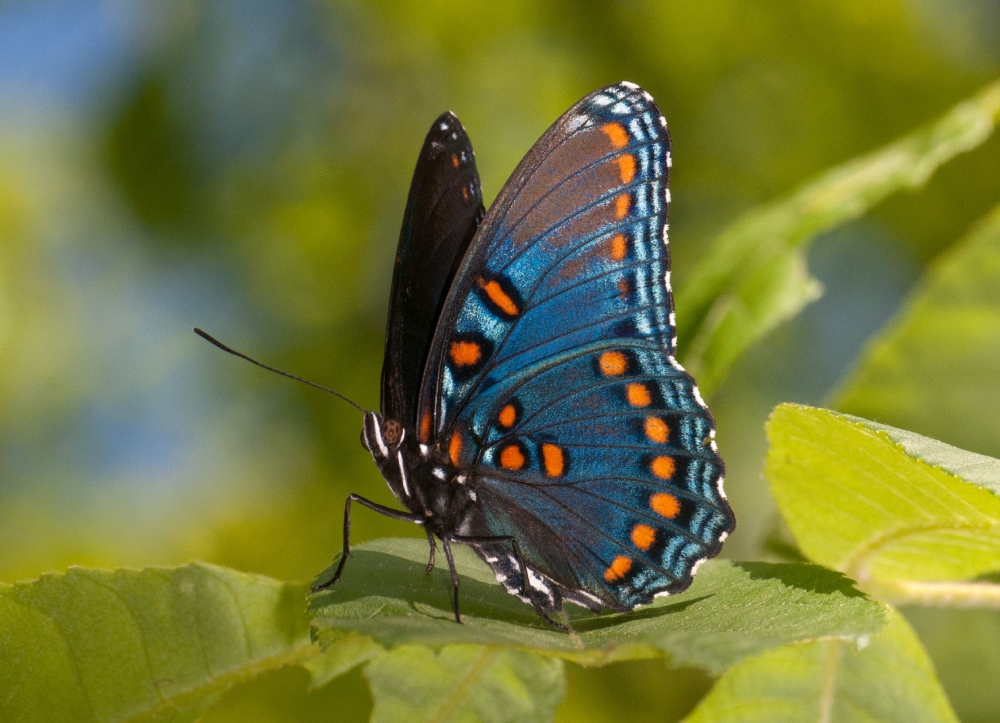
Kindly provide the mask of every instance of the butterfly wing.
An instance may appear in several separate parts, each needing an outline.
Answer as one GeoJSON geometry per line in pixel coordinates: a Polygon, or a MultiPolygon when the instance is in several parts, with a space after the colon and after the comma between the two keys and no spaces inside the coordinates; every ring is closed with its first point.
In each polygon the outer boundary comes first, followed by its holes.
{"type": "Polygon", "coordinates": [[[437,118],[428,133],[419,156],[410,189],[397,251],[390,300],[382,377],[382,413],[412,428],[416,422],[415,406],[421,377],[437,319],[456,269],[465,253],[484,214],[479,178],[470,141],[457,117],[448,111],[437,118]]]}
{"type": "MultiPolygon", "coordinates": [[[[666,238],[670,144],[665,120],[651,97],[635,85],[624,83],[598,90],[575,104],[547,131],[520,164],[486,216],[458,272],[435,333],[418,403],[422,442],[435,441],[449,449],[453,463],[467,470],[479,501],[462,535],[513,535],[519,542],[526,565],[528,598],[545,609],[559,609],[562,600],[623,610],[688,586],[699,561],[716,554],[736,521],[722,491],[724,468],[714,443],[714,421],[691,378],[674,359],[675,335],[666,238]]],[[[512,593],[521,588],[521,570],[507,545],[479,545],[476,549],[512,593]]]]}

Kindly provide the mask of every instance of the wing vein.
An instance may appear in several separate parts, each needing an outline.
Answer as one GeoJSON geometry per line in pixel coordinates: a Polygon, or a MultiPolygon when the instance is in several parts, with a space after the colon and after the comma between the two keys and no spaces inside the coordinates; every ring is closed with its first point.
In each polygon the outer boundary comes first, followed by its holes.
{"type": "MultiPolygon", "coordinates": [[[[602,528],[595,524],[543,489],[538,490],[553,502],[562,508],[570,515],[575,517],[583,522],[587,526],[595,531],[602,537],[609,541],[619,549],[632,554],[636,554],[633,550],[603,530],[602,528]]],[[[681,580],[658,565],[656,565],[647,560],[646,563],[650,568],[664,576],[680,584],[681,580]]]]}
{"type": "Polygon", "coordinates": [[[571,482],[560,483],[552,482],[533,482],[523,479],[515,478],[501,473],[497,470],[489,469],[479,476],[484,478],[501,480],[512,484],[535,488],[543,487],[548,488],[574,488],[592,482],[612,481],[632,482],[661,489],[668,490],[673,494],[703,504],[727,518],[730,513],[707,498],[687,489],[665,484],[661,481],[627,476],[616,476],[590,477],[571,482]]]}

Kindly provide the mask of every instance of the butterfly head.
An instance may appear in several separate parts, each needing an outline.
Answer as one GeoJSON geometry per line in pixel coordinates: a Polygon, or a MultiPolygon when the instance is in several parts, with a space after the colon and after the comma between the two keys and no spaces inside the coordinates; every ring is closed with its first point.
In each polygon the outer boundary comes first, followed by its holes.
{"type": "Polygon", "coordinates": [[[392,458],[401,446],[406,435],[402,424],[397,420],[370,411],[365,413],[364,422],[361,438],[362,445],[373,454],[376,462],[381,463],[388,459],[392,458]]]}
{"type": "Polygon", "coordinates": [[[376,464],[394,496],[413,512],[424,515],[434,516],[427,503],[434,501],[434,495],[428,497],[418,481],[427,477],[419,470],[426,462],[416,448],[415,442],[410,438],[402,424],[397,419],[371,412],[366,412],[361,437],[362,444],[370,451],[376,464]]]}

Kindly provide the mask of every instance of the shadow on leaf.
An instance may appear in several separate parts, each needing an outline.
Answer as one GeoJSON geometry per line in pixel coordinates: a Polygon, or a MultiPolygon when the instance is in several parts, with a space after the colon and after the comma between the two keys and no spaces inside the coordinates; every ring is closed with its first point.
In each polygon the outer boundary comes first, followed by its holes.
{"type": "Polygon", "coordinates": [[[808,592],[822,594],[839,593],[847,597],[867,597],[862,591],[858,590],[854,581],[842,573],[808,563],[733,562],[733,565],[747,572],[750,580],[758,580],[777,579],[787,587],[794,587],[808,592]]]}
{"type": "Polygon", "coordinates": [[[700,602],[710,599],[713,595],[705,595],[699,597],[672,603],[642,607],[627,613],[621,614],[588,616],[573,620],[573,626],[579,632],[587,632],[611,627],[632,621],[646,620],[679,613],[700,602]]]}
{"type": "MultiPolygon", "coordinates": [[[[383,552],[358,549],[353,551],[342,576],[336,585],[312,595],[309,602],[309,613],[330,615],[333,610],[352,618],[394,614],[405,615],[417,614],[450,620],[452,613],[452,587],[447,568],[437,567],[429,574],[425,573],[426,564],[383,552]]],[[[460,574],[460,609],[464,615],[494,619],[534,627],[548,627],[533,610],[496,583],[483,581],[460,574]]],[[[335,564],[317,576],[317,580],[330,580],[335,564]]]]}

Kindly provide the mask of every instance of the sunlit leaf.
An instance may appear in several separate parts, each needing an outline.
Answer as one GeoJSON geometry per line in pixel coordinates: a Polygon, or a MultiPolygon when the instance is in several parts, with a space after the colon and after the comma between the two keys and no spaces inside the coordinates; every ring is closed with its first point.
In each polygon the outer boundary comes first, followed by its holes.
{"type": "Polygon", "coordinates": [[[966,238],[932,264],[903,313],[868,350],[839,397],[836,408],[863,417],[875,419],[987,453],[1000,455],[1000,272],[1000,206],[990,213],[966,238]]]}
{"type": "Polygon", "coordinates": [[[594,615],[573,605],[566,608],[574,633],[569,635],[549,627],[526,605],[499,586],[486,566],[467,548],[457,548],[456,561],[461,577],[460,593],[464,624],[459,626],[452,618],[450,579],[445,568],[425,575],[427,545],[417,540],[396,539],[375,541],[353,549],[342,579],[334,587],[315,596],[310,604],[318,639],[347,630],[365,634],[389,647],[417,643],[438,647],[455,644],[506,645],[590,664],[666,654],[677,664],[699,666],[718,673],[742,657],[793,641],[832,638],[853,640],[876,633],[883,624],[882,608],[856,591],[849,580],[834,572],[809,564],[787,564],[706,562],[687,592],[658,600],[629,614],[594,615]]]}
{"type": "Polygon", "coordinates": [[[704,394],[711,394],[723,381],[729,369],[750,344],[819,296],[820,286],[807,272],[804,251],[809,241],[821,233],[858,217],[895,190],[920,188],[942,163],[981,144],[992,134],[1000,111],[1000,83],[994,83],[972,98],[959,104],[942,118],[873,153],[852,160],[821,175],[784,199],[751,212],[718,235],[704,258],[677,291],[676,302],[683,364],[698,380],[704,394]]]}
{"type": "Polygon", "coordinates": [[[48,574],[32,582],[0,586],[0,720],[54,722],[192,721],[226,688],[271,669],[308,663],[320,654],[311,642],[303,612],[304,592],[301,586],[194,562],[182,568],[108,571],[74,568],[63,574],[48,574]]]}
{"type": "MultiPolygon", "coordinates": [[[[963,580],[1000,567],[1000,462],[917,435],[825,410],[787,404],[775,409],[767,428],[770,442],[766,472],[775,498],[801,550],[812,560],[842,571],[859,581],[912,581],[963,580]]],[[[977,584],[988,597],[995,585],[970,582],[966,592],[974,592],[977,584]]],[[[950,594],[959,594],[962,586],[952,586],[950,594]]]]}
{"type": "Polygon", "coordinates": [[[840,641],[826,641],[786,646],[743,661],[723,675],[686,723],[799,723],[803,721],[819,721],[823,723],[958,723],[935,675],[933,668],[919,641],[900,614],[894,610],[884,631],[859,653],[840,641]]]}
{"type": "Polygon", "coordinates": [[[499,647],[467,645],[454,645],[437,651],[421,646],[400,646],[369,664],[365,670],[375,702],[374,723],[404,723],[474,721],[485,723],[546,723],[553,720],[557,708],[566,693],[562,660],[499,647]]]}

